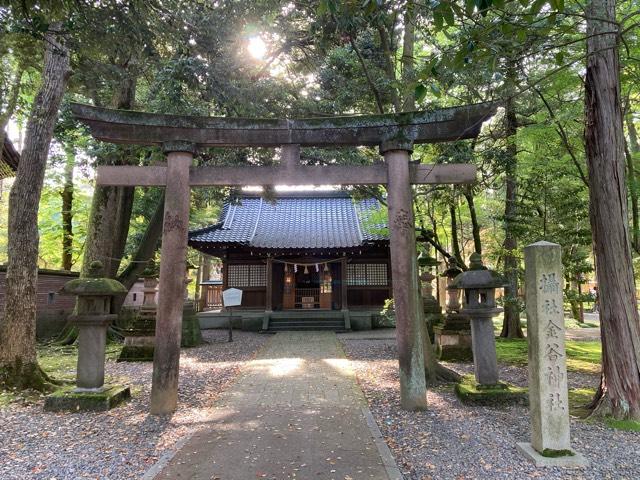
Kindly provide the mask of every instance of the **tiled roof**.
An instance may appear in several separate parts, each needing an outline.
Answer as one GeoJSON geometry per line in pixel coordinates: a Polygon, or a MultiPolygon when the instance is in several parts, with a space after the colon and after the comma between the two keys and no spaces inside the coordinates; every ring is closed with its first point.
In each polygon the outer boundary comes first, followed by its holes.
{"type": "Polygon", "coordinates": [[[196,247],[208,244],[240,244],[257,248],[290,249],[347,248],[362,246],[369,243],[388,240],[377,229],[385,225],[373,225],[367,220],[372,213],[382,207],[376,199],[354,200],[347,194],[341,192],[317,193],[312,194],[280,194],[273,202],[260,197],[248,195],[240,198],[235,202],[224,204],[220,223],[189,233],[189,244],[196,247]]]}

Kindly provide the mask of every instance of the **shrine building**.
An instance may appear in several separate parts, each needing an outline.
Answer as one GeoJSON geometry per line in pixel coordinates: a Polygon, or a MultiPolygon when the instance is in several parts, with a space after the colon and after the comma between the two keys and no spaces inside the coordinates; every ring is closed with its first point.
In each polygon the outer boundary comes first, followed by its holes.
{"type": "Polygon", "coordinates": [[[386,209],[375,199],[356,200],[344,191],[277,192],[275,199],[267,199],[255,194],[244,193],[225,204],[218,223],[189,233],[189,245],[203,254],[200,283],[200,322],[203,329],[227,326],[229,312],[222,308],[221,292],[229,287],[243,290],[242,306],[233,308],[233,325],[246,330],[320,329],[336,330],[369,329],[376,324],[386,299],[392,298],[389,240],[386,230],[386,209]]]}

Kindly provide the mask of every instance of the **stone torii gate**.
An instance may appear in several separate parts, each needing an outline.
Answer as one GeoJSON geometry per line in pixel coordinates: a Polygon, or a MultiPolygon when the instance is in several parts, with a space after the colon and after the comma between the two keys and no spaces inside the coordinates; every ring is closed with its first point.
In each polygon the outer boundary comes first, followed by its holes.
{"type": "Polygon", "coordinates": [[[88,126],[96,139],[112,143],[162,146],[167,156],[167,166],[98,166],[97,183],[101,185],[144,186],[165,186],[165,202],[161,254],[160,279],[151,400],[151,414],[166,414],[174,411],[177,403],[181,326],[188,228],[190,188],[199,186],[292,185],[313,184],[360,185],[387,184],[392,278],[396,317],[396,334],[399,360],[402,407],[411,411],[426,408],[426,391],[423,349],[424,330],[420,324],[415,232],[411,184],[458,184],[475,182],[476,171],[473,165],[416,165],[409,162],[413,144],[443,142],[477,137],[483,123],[495,113],[494,104],[480,104],[435,110],[392,114],[285,120],[177,116],[107,109],[73,103],[72,110],[77,119],[88,126]],[[236,167],[190,167],[198,147],[282,147],[281,165],[273,167],[248,166],[236,167]],[[378,146],[385,163],[366,166],[309,166],[300,164],[300,147],[336,147],[340,146],[378,146]]]}

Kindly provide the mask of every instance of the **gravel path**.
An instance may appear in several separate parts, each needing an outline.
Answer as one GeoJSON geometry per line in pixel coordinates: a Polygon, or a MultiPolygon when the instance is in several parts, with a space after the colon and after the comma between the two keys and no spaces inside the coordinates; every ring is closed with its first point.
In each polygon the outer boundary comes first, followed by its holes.
{"type": "MultiPolygon", "coordinates": [[[[552,479],[640,479],[640,433],[617,431],[600,424],[572,420],[572,445],[590,460],[591,466],[584,470],[537,469],[516,452],[515,443],[530,440],[528,409],[520,406],[498,408],[462,406],[448,385],[432,389],[428,392],[429,411],[417,413],[403,412],[399,407],[399,387],[395,344],[390,340],[343,340],[345,349],[355,368],[359,382],[369,402],[370,408],[406,479],[518,479],[534,477],[552,479]]],[[[526,368],[501,365],[502,379],[521,385],[526,384],[526,368]]],[[[597,383],[597,376],[569,372],[570,387],[594,387],[597,383]]],[[[470,364],[451,365],[462,373],[473,371],[470,364]]]]}
{"type": "Polygon", "coordinates": [[[78,478],[111,479],[138,478],[179,440],[197,429],[208,420],[212,413],[210,407],[217,394],[227,388],[236,377],[243,362],[251,359],[269,337],[247,332],[234,332],[234,343],[226,343],[227,332],[222,330],[202,331],[207,344],[193,349],[184,349],[181,354],[179,402],[177,413],[170,417],[156,417],[148,414],[152,368],[151,363],[107,363],[106,372],[109,381],[126,383],[132,386],[133,399],[125,405],[105,413],[86,413],[60,414],[43,412],[43,402],[29,405],[13,404],[0,410],[0,476],[1,480],[26,479],[74,479],[78,478]]]}

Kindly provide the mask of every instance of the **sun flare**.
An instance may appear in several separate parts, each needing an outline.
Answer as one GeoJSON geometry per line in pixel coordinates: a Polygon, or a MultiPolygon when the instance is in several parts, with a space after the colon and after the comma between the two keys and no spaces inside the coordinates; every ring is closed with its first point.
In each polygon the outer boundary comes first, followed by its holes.
{"type": "Polygon", "coordinates": [[[267,50],[267,47],[264,41],[259,37],[251,37],[248,44],[247,49],[250,55],[254,58],[258,60],[264,58],[267,50]]]}

